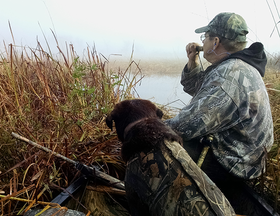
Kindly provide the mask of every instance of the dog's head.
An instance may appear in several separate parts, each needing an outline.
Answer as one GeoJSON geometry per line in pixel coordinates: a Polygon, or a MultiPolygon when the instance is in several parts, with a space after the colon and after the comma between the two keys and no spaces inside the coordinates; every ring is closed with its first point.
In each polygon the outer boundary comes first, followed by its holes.
{"type": "Polygon", "coordinates": [[[155,106],[152,102],[148,100],[138,99],[135,99],[131,100],[126,100],[119,103],[115,105],[114,110],[107,116],[106,121],[107,126],[112,130],[113,128],[113,120],[115,123],[115,125],[118,137],[121,141],[124,141],[124,131],[125,129],[129,124],[144,118],[157,118],[161,119],[163,115],[163,112],[155,106]]]}

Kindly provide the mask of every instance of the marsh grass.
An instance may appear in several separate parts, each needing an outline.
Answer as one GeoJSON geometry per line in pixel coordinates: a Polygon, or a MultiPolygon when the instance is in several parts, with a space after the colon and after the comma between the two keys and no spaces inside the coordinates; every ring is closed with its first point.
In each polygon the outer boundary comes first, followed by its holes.
{"type": "Polygon", "coordinates": [[[142,72],[133,60],[128,61],[126,70],[119,69],[114,71],[110,69],[110,62],[103,55],[98,55],[95,49],[87,48],[87,57],[83,59],[76,55],[73,45],[69,45],[65,55],[58,45],[58,55],[55,59],[52,53],[44,50],[38,41],[37,48],[18,47],[11,44],[6,46],[0,57],[0,162],[0,192],[1,214],[12,215],[26,210],[37,205],[37,201],[48,203],[54,198],[55,192],[68,186],[78,176],[78,171],[64,161],[58,159],[53,156],[12,138],[11,133],[15,132],[31,140],[73,160],[77,160],[85,164],[94,164],[98,166],[104,171],[114,176],[121,178],[125,166],[119,156],[119,143],[115,136],[113,138],[104,122],[107,113],[113,109],[114,104],[122,100],[134,97],[131,93],[134,86],[139,80],[134,77],[142,72]],[[20,197],[21,201],[15,199],[20,197]]]}

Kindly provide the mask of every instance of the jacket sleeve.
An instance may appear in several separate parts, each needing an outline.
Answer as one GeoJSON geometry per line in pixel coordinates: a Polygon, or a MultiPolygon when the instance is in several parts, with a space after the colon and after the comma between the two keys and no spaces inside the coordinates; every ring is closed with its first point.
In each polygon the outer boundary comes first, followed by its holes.
{"type": "Polygon", "coordinates": [[[205,72],[201,71],[201,67],[199,66],[190,71],[187,68],[187,63],[183,70],[181,76],[181,84],[183,85],[183,89],[184,91],[192,96],[198,91],[201,86],[203,80],[204,74],[204,73],[205,72]]]}
{"type": "MultiPolygon", "coordinates": [[[[185,106],[178,115],[171,119],[166,120],[165,124],[167,124],[173,129],[183,135],[186,140],[189,140],[193,138],[203,136],[210,133],[216,133],[226,129],[232,127],[240,122],[238,112],[238,108],[230,96],[226,93],[222,87],[223,83],[225,79],[219,75],[219,71],[215,72],[217,73],[212,73],[211,76],[207,75],[204,82],[205,84],[200,84],[200,89],[192,100],[189,105],[185,106]]],[[[185,79],[188,76],[184,76],[185,79]]],[[[198,85],[197,83],[193,82],[194,83],[198,85]]],[[[185,84],[188,82],[184,82],[185,84]]]]}
{"type": "Polygon", "coordinates": [[[200,137],[212,133],[216,133],[238,124],[238,111],[236,106],[229,96],[219,87],[216,87],[215,91],[215,95],[209,95],[205,90],[198,95],[197,96],[199,99],[192,101],[188,106],[184,107],[178,115],[173,118],[165,121],[170,127],[184,136],[188,140],[196,137],[200,137]],[[203,96],[201,95],[206,94],[203,96]]]}

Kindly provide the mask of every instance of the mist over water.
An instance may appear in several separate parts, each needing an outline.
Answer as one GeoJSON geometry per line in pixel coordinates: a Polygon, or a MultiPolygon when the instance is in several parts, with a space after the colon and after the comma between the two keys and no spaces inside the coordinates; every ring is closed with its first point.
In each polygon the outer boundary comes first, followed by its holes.
{"type": "Polygon", "coordinates": [[[140,98],[145,99],[151,100],[153,102],[164,105],[168,105],[168,106],[180,109],[184,107],[191,100],[191,96],[183,91],[183,87],[180,83],[180,75],[166,75],[152,74],[154,75],[145,76],[141,81],[141,83],[136,86],[136,90],[140,98]]]}
{"type": "Polygon", "coordinates": [[[135,64],[132,64],[131,68],[127,69],[128,62],[118,60],[112,56],[111,62],[109,66],[114,69],[112,70],[128,71],[126,74],[128,80],[132,80],[134,78],[137,82],[132,90],[132,94],[137,98],[146,99],[158,104],[166,106],[170,108],[176,108],[176,110],[181,109],[189,103],[192,97],[190,95],[183,91],[183,87],[180,82],[181,76],[182,71],[186,64],[187,60],[186,58],[178,59],[160,59],[162,58],[154,59],[145,59],[138,62],[136,68],[135,64]],[[139,74],[135,78],[135,74],[139,74]]]}

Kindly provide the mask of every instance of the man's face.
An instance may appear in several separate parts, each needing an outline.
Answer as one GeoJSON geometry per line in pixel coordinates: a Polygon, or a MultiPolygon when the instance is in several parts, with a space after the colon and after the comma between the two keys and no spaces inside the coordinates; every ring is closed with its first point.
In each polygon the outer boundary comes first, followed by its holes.
{"type": "Polygon", "coordinates": [[[208,61],[212,63],[211,60],[211,56],[213,55],[214,49],[214,42],[213,37],[212,39],[209,35],[209,32],[206,32],[205,34],[201,36],[201,38],[203,45],[203,50],[204,52],[203,57],[208,61]]]}

